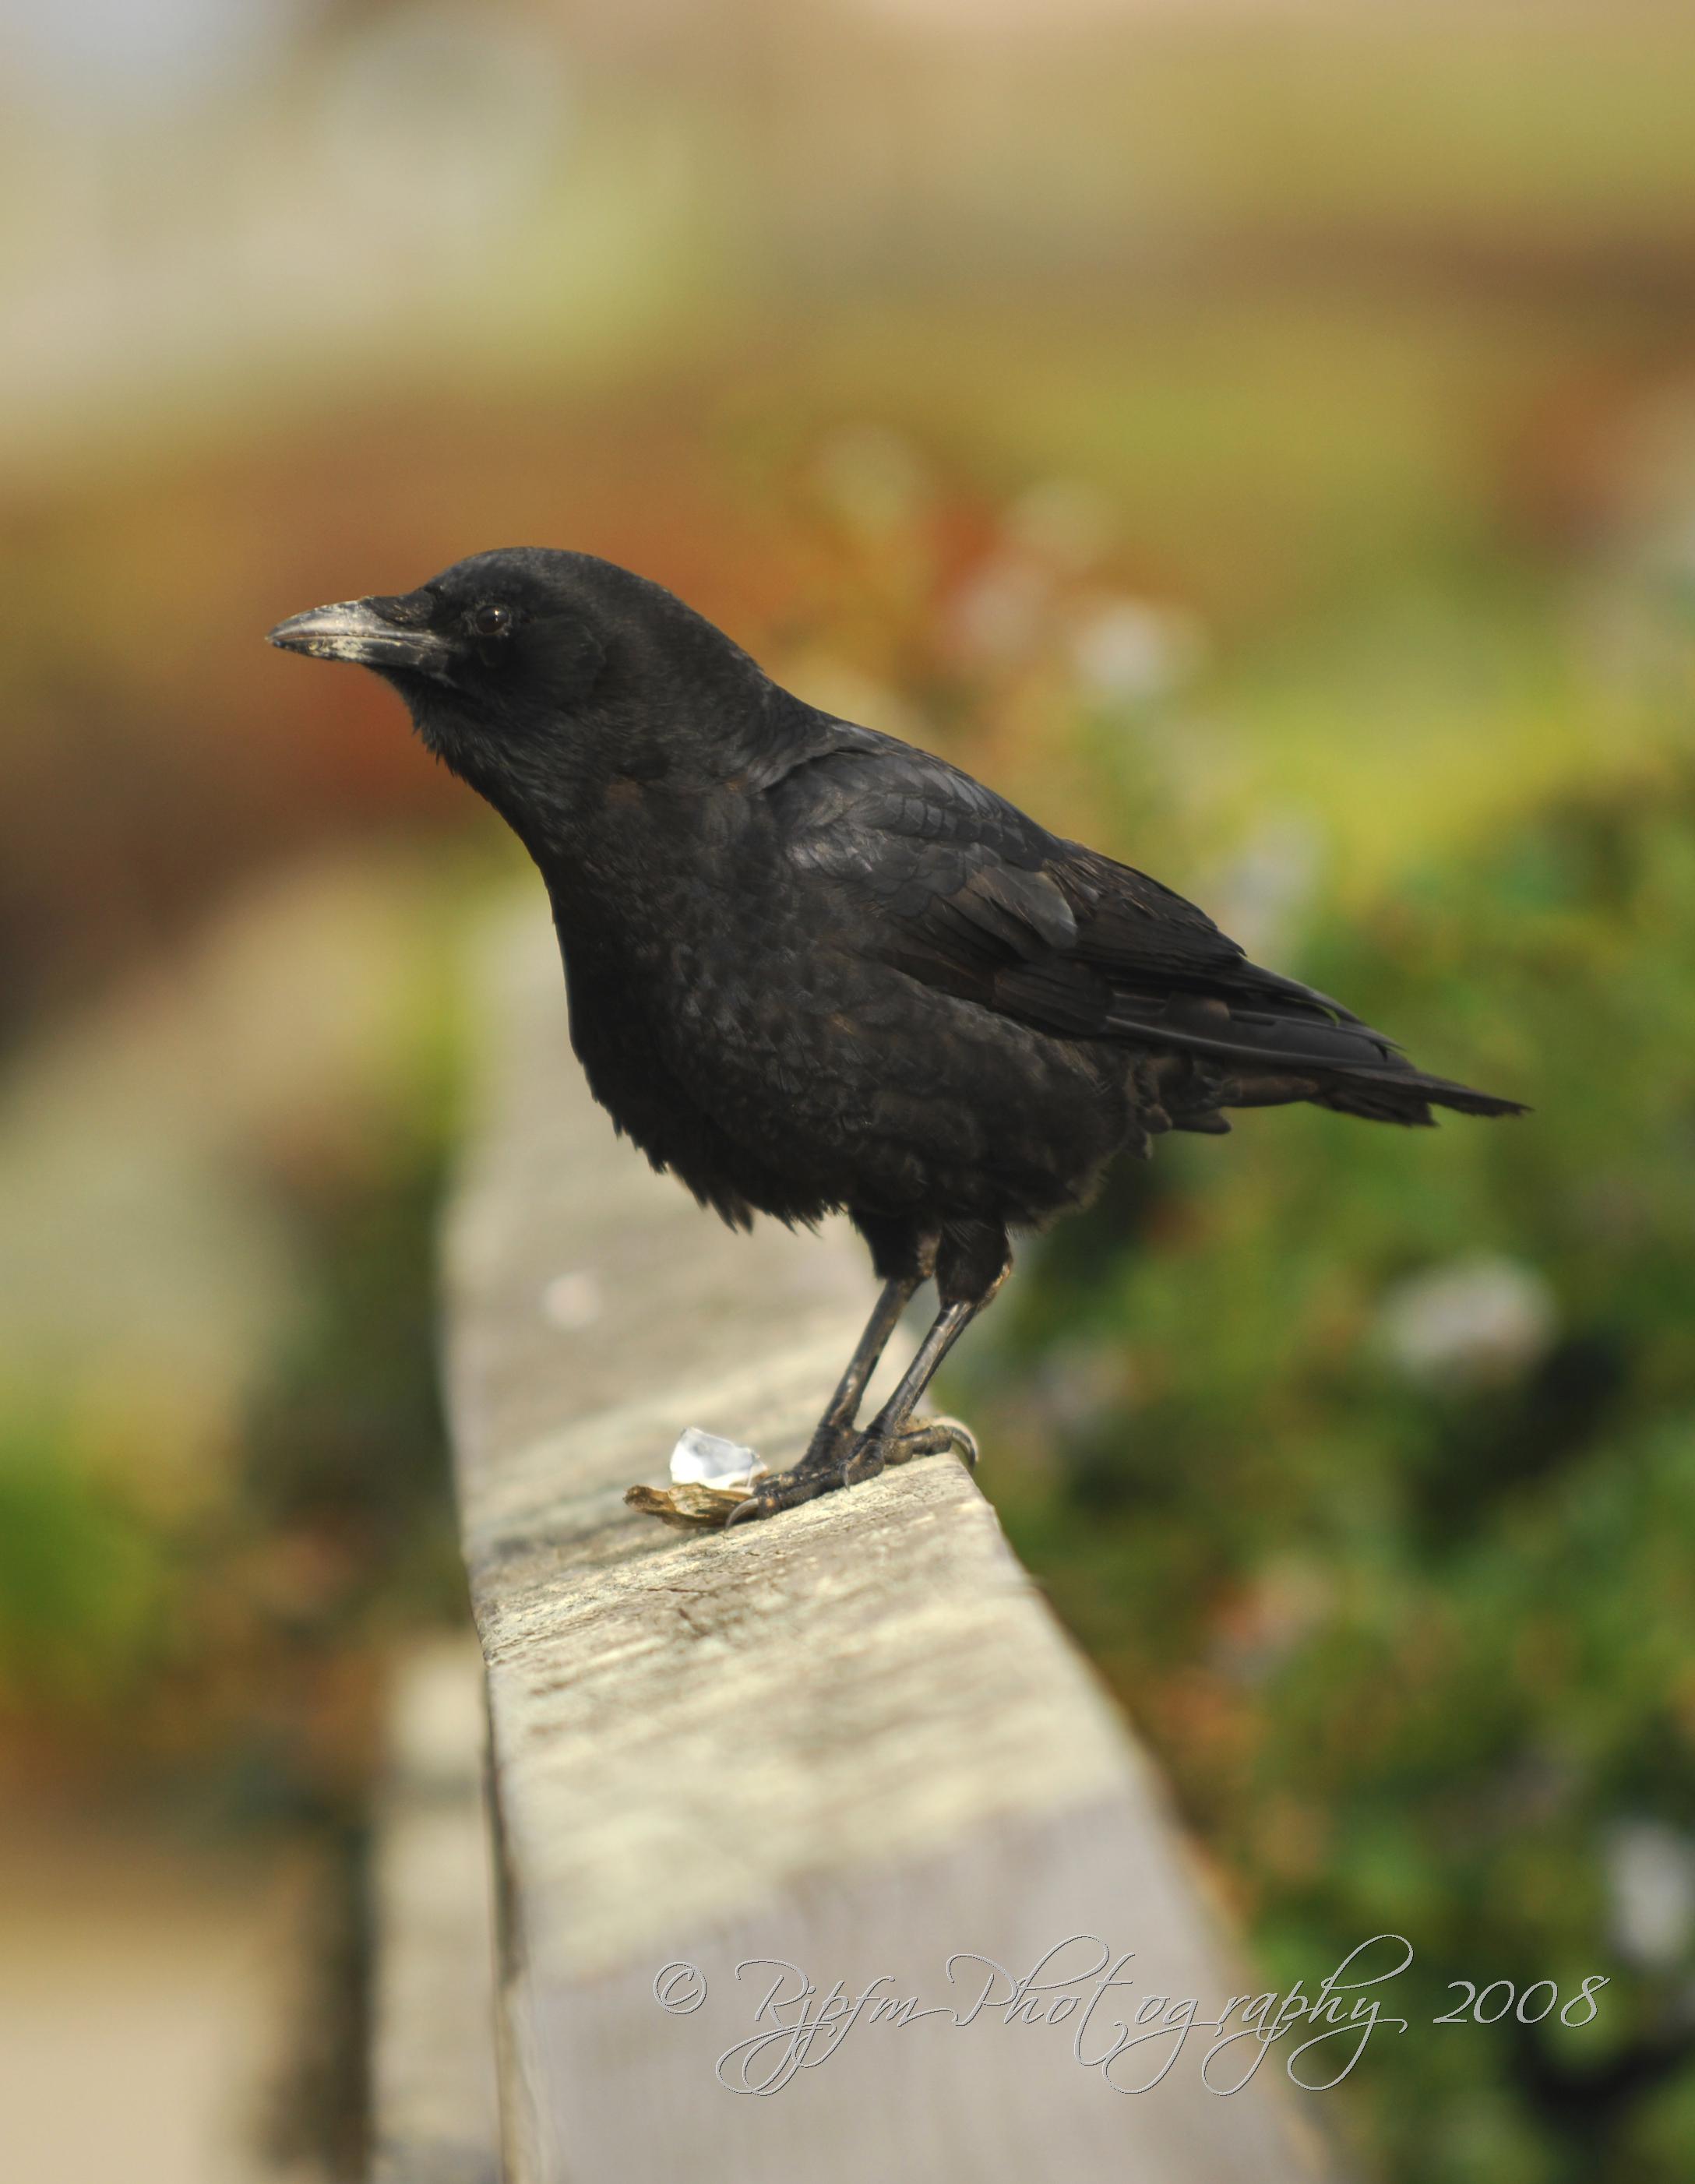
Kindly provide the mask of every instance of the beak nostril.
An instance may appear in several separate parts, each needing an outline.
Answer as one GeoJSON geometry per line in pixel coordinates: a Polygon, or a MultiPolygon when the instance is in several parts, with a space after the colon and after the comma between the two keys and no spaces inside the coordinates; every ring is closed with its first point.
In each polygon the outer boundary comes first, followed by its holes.
{"type": "Polygon", "coordinates": [[[372,595],[362,602],[385,621],[399,627],[415,629],[427,627],[435,610],[436,603],[432,595],[426,590],[420,589],[404,595],[372,595]]]}

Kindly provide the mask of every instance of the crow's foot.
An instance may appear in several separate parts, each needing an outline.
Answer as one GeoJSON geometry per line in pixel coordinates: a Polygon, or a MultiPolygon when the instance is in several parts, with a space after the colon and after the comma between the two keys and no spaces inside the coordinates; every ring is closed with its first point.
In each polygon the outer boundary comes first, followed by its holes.
{"type": "Polygon", "coordinates": [[[624,1495],[626,1504],[682,1529],[711,1529],[770,1516],[811,1499],[874,1478],[886,1468],[930,1455],[954,1452],[969,1467],[975,1467],[979,1453],[973,1436],[960,1421],[945,1418],[914,1419],[895,1435],[882,1435],[842,1428],[821,1429],[803,1457],[789,1471],[765,1477],[751,1488],[728,1490],[697,1482],[677,1484],[666,1490],[633,1485],[624,1495]]]}
{"type": "Polygon", "coordinates": [[[978,1451],[974,1438],[960,1422],[949,1418],[914,1419],[896,1434],[887,1436],[837,1429],[817,1435],[806,1453],[792,1469],[762,1480],[723,1519],[728,1526],[768,1517],[815,1497],[875,1478],[886,1468],[929,1455],[954,1451],[971,1468],[976,1464],[978,1451]]]}

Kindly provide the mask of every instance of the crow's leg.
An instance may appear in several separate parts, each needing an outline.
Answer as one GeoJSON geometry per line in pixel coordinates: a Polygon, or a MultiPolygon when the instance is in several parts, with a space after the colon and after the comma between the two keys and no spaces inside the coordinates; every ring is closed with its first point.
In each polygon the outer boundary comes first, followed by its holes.
{"type": "Polygon", "coordinates": [[[983,1307],[982,1302],[961,1301],[942,1307],[898,1385],[868,1429],[860,1436],[844,1468],[844,1484],[856,1484],[880,1472],[886,1465],[953,1448],[974,1467],[977,1453],[974,1440],[956,1421],[912,1420],[912,1412],[955,1342],[983,1307]]]}
{"type": "Polygon", "coordinates": [[[861,1401],[905,1309],[919,1286],[934,1270],[939,1239],[911,1223],[861,1212],[852,1217],[870,1246],[874,1270],[883,1280],[884,1287],[837,1389],[816,1430],[803,1464],[817,1456],[845,1455],[845,1435],[856,1422],[861,1401]]]}
{"type": "Polygon", "coordinates": [[[944,1230],[935,1259],[940,1310],[903,1377],[868,1429],[855,1436],[850,1429],[854,1410],[838,1409],[850,1391],[854,1409],[906,1297],[894,1305],[887,1329],[854,1387],[855,1368],[871,1346],[881,1318],[900,1284],[891,1278],[834,1401],[805,1456],[793,1469],[761,1482],[727,1519],[731,1524],[754,1519],[877,1475],[888,1465],[951,1449],[974,1464],[976,1446],[967,1429],[952,1421],[913,1419],[912,1414],[939,1367],[967,1326],[993,1298],[1012,1264],[1004,1228],[975,1222],[944,1230]]]}
{"type": "Polygon", "coordinates": [[[893,1277],[885,1282],[857,1345],[814,1435],[814,1441],[852,1427],[866,1389],[906,1308],[918,1285],[916,1281],[893,1277]]]}
{"type": "Polygon", "coordinates": [[[842,1377],[800,1459],[790,1469],[766,1482],[767,1507],[751,1499],[739,1504],[729,1521],[792,1505],[843,1485],[842,1468],[855,1446],[854,1425],[863,1394],[912,1296],[934,1270],[939,1238],[909,1222],[857,1212],[851,1217],[870,1247],[874,1271],[883,1279],[883,1288],[842,1377]]]}

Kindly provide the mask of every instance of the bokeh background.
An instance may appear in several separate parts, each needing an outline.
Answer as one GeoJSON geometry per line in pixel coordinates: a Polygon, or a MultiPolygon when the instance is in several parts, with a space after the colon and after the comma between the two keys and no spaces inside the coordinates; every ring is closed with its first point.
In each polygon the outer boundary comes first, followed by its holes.
{"type": "Polygon", "coordinates": [[[523,877],[491,819],[432,766],[377,683],[267,652],[266,627],[318,600],[407,587],[467,550],[532,541],[597,550],[679,589],[807,696],[946,752],[1039,813],[1196,894],[1254,951],[1349,1000],[1436,1067],[1536,1103],[1531,1122],[1404,1136],[1307,1112],[1242,1117],[1230,1143],[1171,1142],[1039,1246],[954,1374],[1014,1541],[1149,1738],[1268,1978],[1313,1980],[1374,1931],[1413,1939],[1412,2034],[1379,2042],[1324,2112],[1363,2176],[1425,2184],[1672,2184],[1695,2160],[1695,17],[1673,0],[820,0],[375,4],[375,0],[6,0],[0,7],[0,2141],[31,2181],[357,2174],[360,1854],[386,1662],[410,1632],[462,1615],[431,1363],[431,1222],[465,1078],[464,936],[523,877]],[[1595,2025],[1427,2029],[1453,1980],[1576,1982],[1609,1977],[1595,2025]]]}

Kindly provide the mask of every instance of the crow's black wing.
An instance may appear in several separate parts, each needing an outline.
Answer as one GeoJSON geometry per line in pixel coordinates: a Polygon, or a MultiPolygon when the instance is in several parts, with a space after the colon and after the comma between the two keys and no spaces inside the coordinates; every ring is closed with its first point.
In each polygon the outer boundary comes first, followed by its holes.
{"type": "Polygon", "coordinates": [[[840,938],[933,989],[972,1000],[1041,1031],[1193,1058],[1197,1108],[1303,1098],[1379,1120],[1428,1123],[1430,1102],[1485,1115],[1520,1111],[1516,1104],[1416,1070],[1389,1040],[1326,995],[1255,964],[1201,910],[1147,876],[1047,831],[967,775],[895,739],[852,729],[850,740],[795,767],[776,788],[788,856],[837,889],[840,938]]]}
{"type": "Polygon", "coordinates": [[[866,746],[831,753],[795,771],[783,784],[783,824],[791,859],[835,883],[851,911],[858,943],[922,982],[1051,1032],[1217,1051],[1231,1046],[1230,1024],[1239,1009],[1257,1017],[1246,1043],[1262,1063],[1270,1045],[1324,1067],[1391,1057],[1393,1048],[1324,996],[1257,966],[1196,907],[1146,875],[1050,833],[970,777],[912,747],[862,733],[866,746]],[[1291,1037],[1268,1039],[1274,1020],[1289,1023],[1291,1037]]]}

